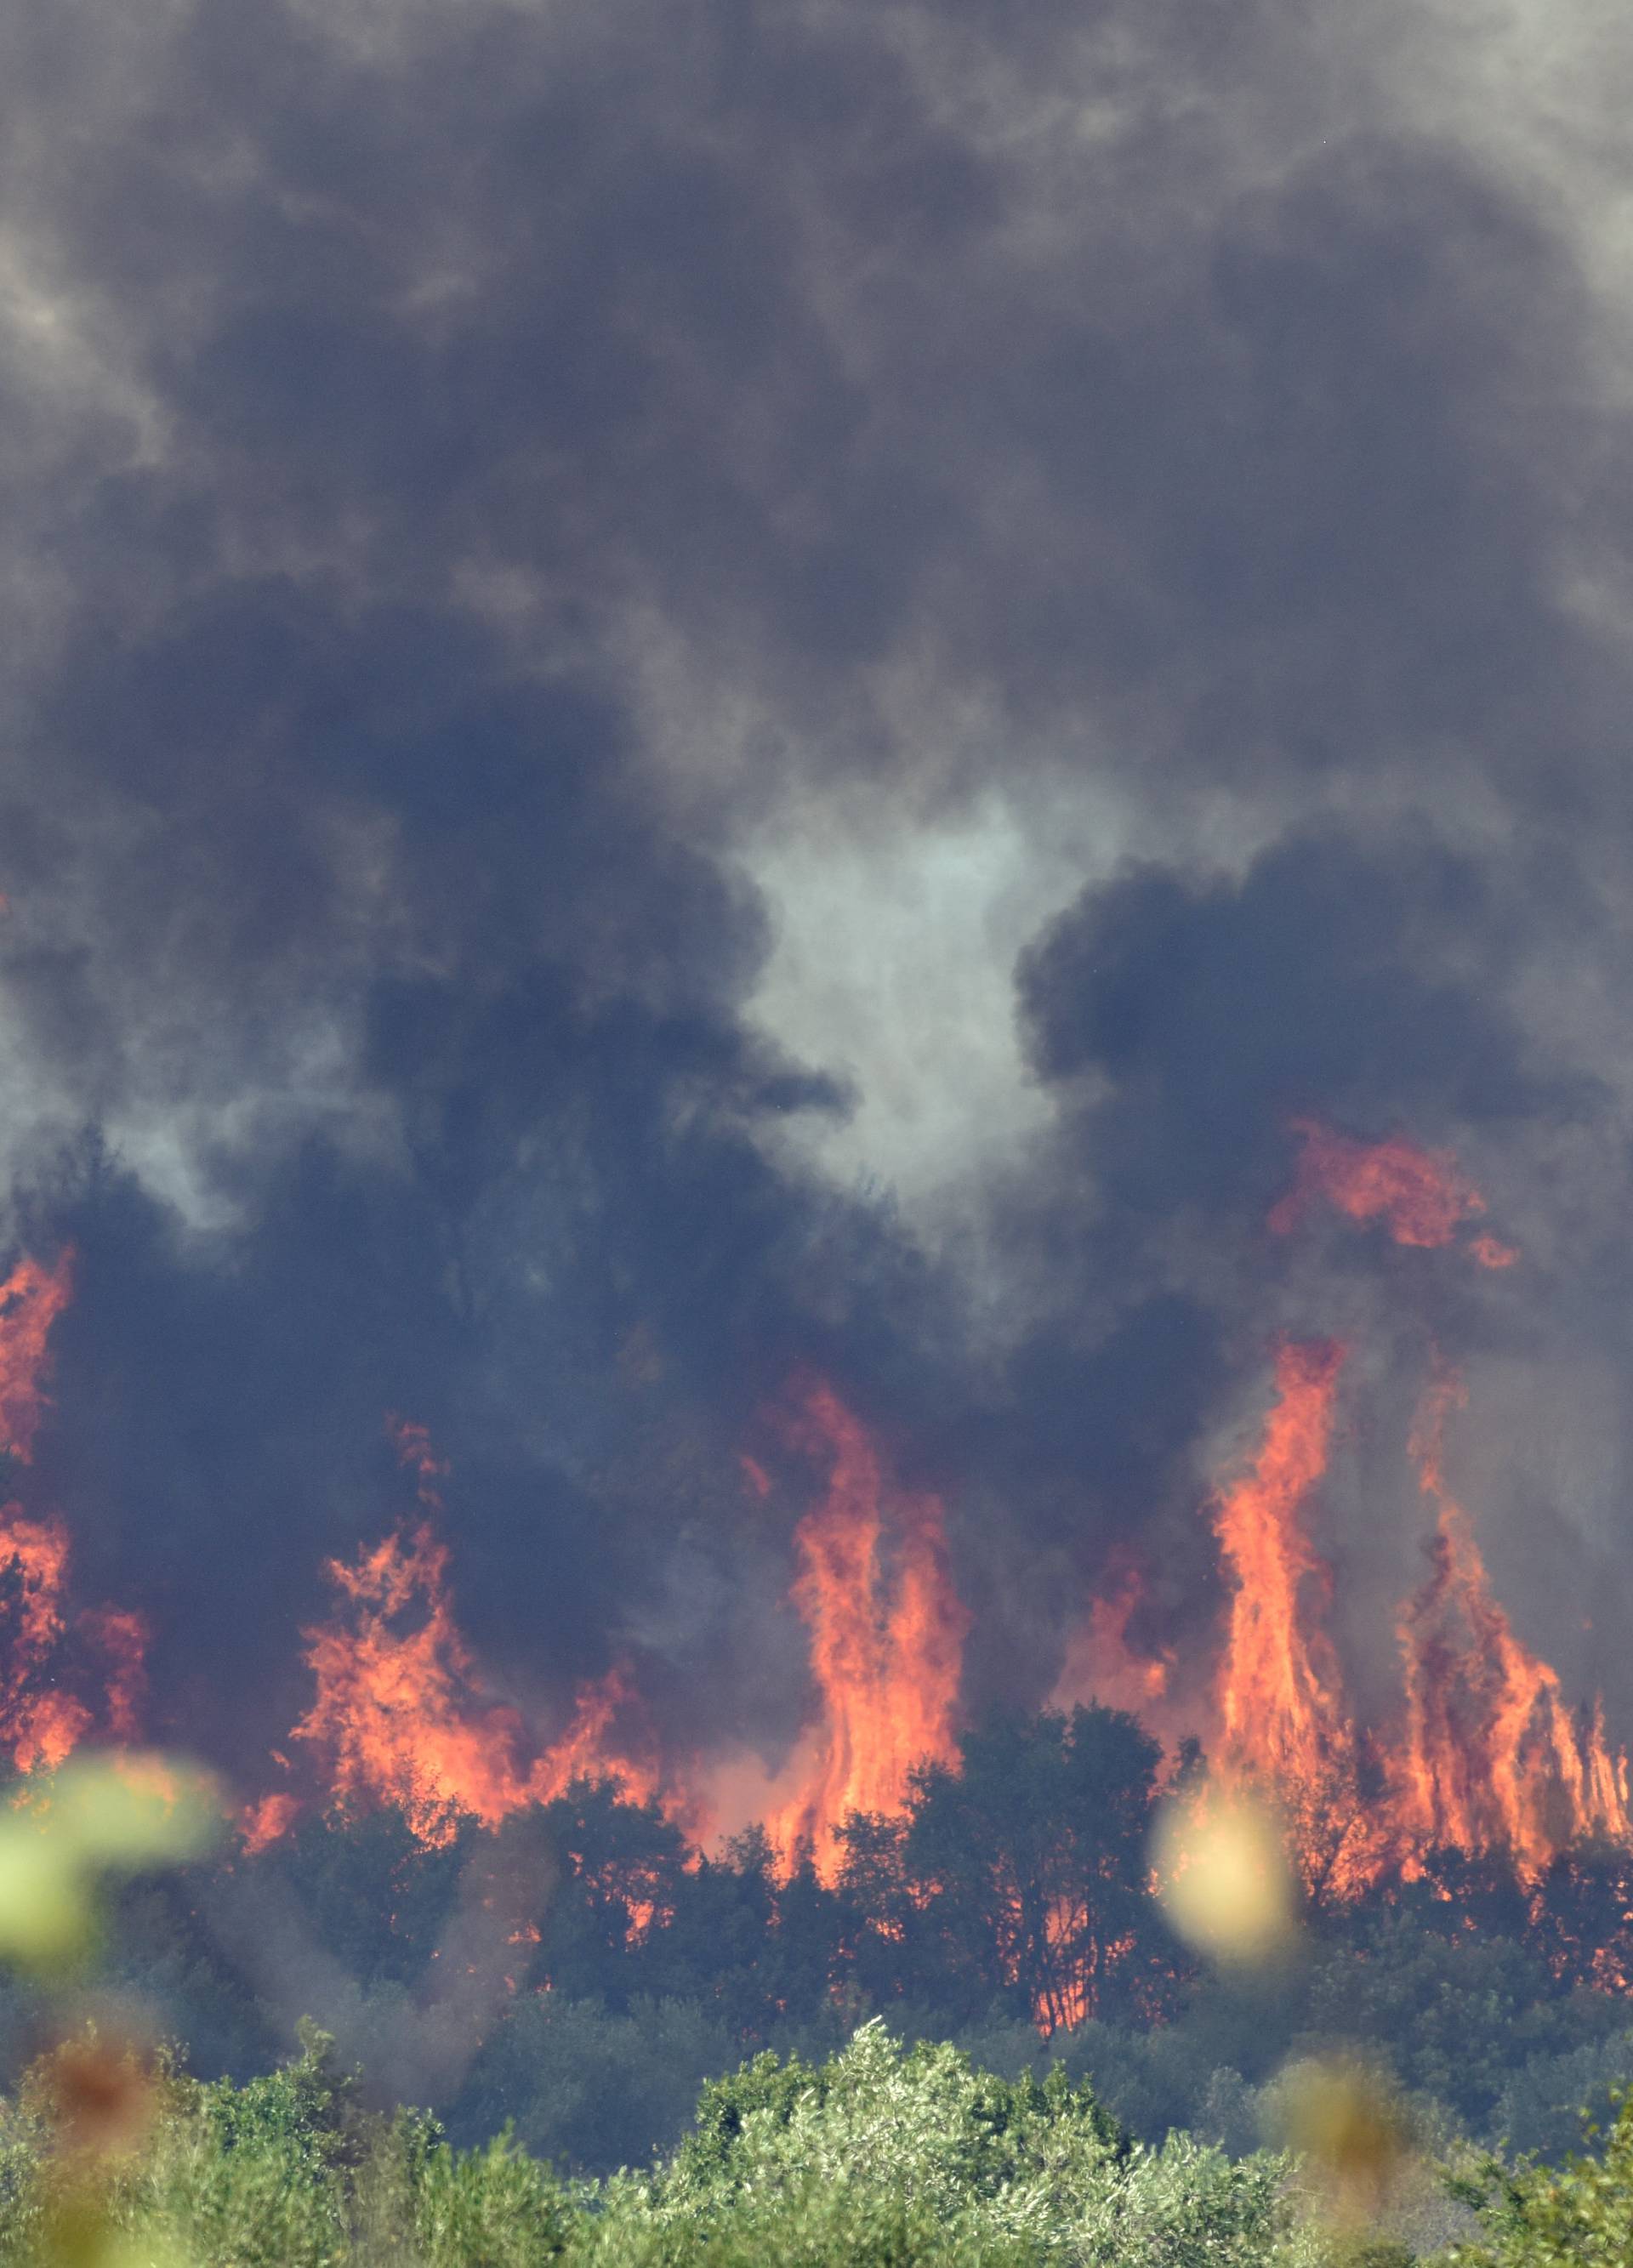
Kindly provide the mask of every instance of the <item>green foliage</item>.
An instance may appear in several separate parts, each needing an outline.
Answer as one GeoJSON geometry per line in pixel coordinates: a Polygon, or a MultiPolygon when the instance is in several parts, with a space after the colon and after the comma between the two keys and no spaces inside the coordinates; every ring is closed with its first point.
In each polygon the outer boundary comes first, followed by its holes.
{"type": "Polygon", "coordinates": [[[1329,1933],[1307,1982],[1305,2037],[1334,2037],[1388,2043],[1402,2085],[1445,2102],[1474,2127],[1485,2126],[1518,2065],[1531,2056],[1563,2053],[1615,2024],[1615,2006],[1604,1995],[1561,1996],[1539,1958],[1510,1938],[1465,1928],[1450,1936],[1424,1926],[1420,1914],[1397,1910],[1329,1933]]]}
{"type": "MultiPolygon", "coordinates": [[[[143,1873],[155,1830],[122,1793],[71,1782],[53,1837],[95,1874],[101,1991],[184,2043],[200,2080],[167,2080],[151,2140],[111,2184],[109,2208],[131,2232],[162,2231],[176,2263],[403,2261],[870,2259],[1267,2262],[1299,2257],[1282,2161],[1262,2152],[1280,2073],[1359,2050],[1408,2110],[1420,2152],[1490,2146],[1561,2155],[1633,2065],[1624,2002],[1580,1981],[1606,1972],[1633,1888],[1604,1854],[1576,1853],[1549,1878],[1547,1906],[1520,1898],[1501,1869],[1439,1854],[1426,1880],[1311,1916],[1297,1953],[1247,1973],[1201,1970],[1178,1951],[1149,1892],[1155,1749],[1131,1719],[1093,1710],[982,1724],[964,1740],[962,1771],[920,1773],[905,1817],[851,1819],[840,1883],[780,1870],[758,1830],[698,1861],[657,1809],[582,1784],[496,1837],[467,1825],[447,1848],[424,1850],[395,1813],[313,1821],[265,1852],[143,1873]],[[287,2038],[280,2012],[316,1989],[339,2045],[311,2034],[284,2069],[262,2075],[287,2038]],[[406,2090],[436,2113],[385,2119],[367,2107],[406,2090]]],[[[23,2092],[0,2113],[0,2258],[27,2258],[50,2204],[39,2108],[23,2092]]],[[[60,1973],[40,1961],[0,1980],[0,2033],[48,2037],[60,1973]]],[[[1427,2257],[1467,2222],[1429,2187],[1388,2225],[1427,2257]]],[[[1401,2268],[1378,2236],[1341,2253],[1344,2268],[1401,2268]]],[[[1525,2162],[1492,2178],[1540,2199],[1546,2175],[1525,2162]]]]}
{"type": "MultiPolygon", "coordinates": [[[[964,1978],[978,2004],[999,1984],[1011,1994],[1018,2014],[1036,2014],[1051,2031],[1112,2004],[1134,2005],[1142,1970],[1154,1958],[1171,1963],[1174,1953],[1150,1892],[1149,1849],[1161,1750],[1128,1715],[1097,1707],[1024,1718],[999,1716],[962,1739],[957,1768],[927,1767],[919,1776],[901,1856],[907,1911],[894,1917],[901,1928],[921,1913],[937,1934],[950,1976],[964,1978]]],[[[853,1891],[889,1878],[888,1856],[876,1830],[870,1845],[853,1839],[848,1881],[853,1891]]]]}
{"type": "MultiPolygon", "coordinates": [[[[139,2146],[107,2161],[96,2205],[122,2258],[190,2268],[371,2268],[388,2261],[414,2268],[741,2268],[773,2260],[811,2268],[1411,2268],[1418,2257],[1396,2237],[1327,2233],[1300,2219],[1289,2160],[1260,2149],[1236,2157],[1180,2132],[1154,2148],[1132,2139],[1093,2094],[1060,2067],[1002,2077],[945,2043],[902,2044],[875,2020],[822,2061],[763,2053],[703,2088],[691,2132],[669,2159],[600,2183],[565,2184],[506,2131],[478,2149],[456,2149],[426,2113],[371,2114],[327,2036],[308,2027],[296,2058],[241,2086],[159,2074],[151,2083],[157,2115],[139,2146]]],[[[1561,2168],[1487,2159],[1452,2186],[1479,2217],[1480,2237],[1434,2256],[1438,2268],[1576,2268],[1633,2260],[1633,2103],[1621,2109],[1599,2155],[1570,2157],[1561,2168]]],[[[63,2176],[52,2154],[48,2067],[39,2067],[0,2116],[0,2260],[50,2268],[62,2257],[51,2213],[63,2176]]]]}
{"type": "Polygon", "coordinates": [[[279,2070],[237,2088],[225,2080],[199,2085],[181,2082],[183,2106],[192,2110],[203,2132],[221,2154],[276,2157],[297,2178],[321,2176],[340,2165],[356,2164],[362,2153],[363,2115],[358,2105],[356,2077],[336,2067],[334,2039],[310,2023],[302,2023],[300,2056],[279,2070]]]}
{"type": "Polygon", "coordinates": [[[768,2250],[779,2218],[802,2229],[839,2216],[867,2233],[879,2259],[1069,2262],[1088,2268],[1260,2267],[1295,2242],[1284,2161],[1264,2154],[1239,2164],[1179,2137],[1154,2153],[1132,2144],[1090,2092],[1057,2070],[1041,2081],[1028,2073],[1011,2080],[978,2071],[956,2048],[927,2043],[905,2050],[875,2021],[820,2069],[764,2056],[706,2092],[694,2136],[641,2192],[622,2191],[613,2217],[691,2241],[674,2258],[713,2257],[706,2247],[755,2229],[768,2250]]]}
{"type": "MultiPolygon", "coordinates": [[[[1578,1980],[1605,1971],[1633,1889],[1605,1854],[1575,1853],[1549,1876],[1545,1907],[1518,1897],[1504,1869],[1438,1853],[1424,1881],[1312,1916],[1298,1961],[1237,1977],[1199,1968],[1171,1940],[1148,1884],[1156,1750],[1128,1717],[1096,1709],[981,1723],[965,1737],[961,1771],[920,1773],[905,1818],[852,1818],[837,1888],[806,1868],[785,1877],[757,1830],[699,1862],[654,1806],[622,1802],[610,1786],[580,1785],[496,1837],[467,1824],[447,1847],[425,1850],[389,1806],[351,1821],[314,1817],[262,1852],[138,1876],[100,1869],[98,1899],[107,1922],[99,1984],[182,2043],[198,2072],[247,2081],[287,2044],[284,2011],[318,1992],[344,2058],[429,2102],[456,2143],[476,2146],[508,2122],[528,2154],[584,2174],[641,2163],[679,2141],[701,2086],[759,2050],[798,2051],[816,2068],[873,2012],[905,2038],[954,2039],[1009,2077],[1059,2060],[1144,2142],[1187,2128],[1242,2156],[1257,2146],[1259,2095],[1286,2062],[1362,2045],[1415,2102],[1433,2096],[1467,2136],[1558,2153],[1572,2141],[1578,2103],[1603,2109],[1609,2083],[1629,2073],[1622,2004],[1578,1980]],[[469,1955],[451,1948],[488,1911],[500,1934],[484,2006],[457,1989],[469,1955]],[[507,1840],[523,1831],[537,1850],[522,1866],[507,1840]]],[[[52,1977],[42,1970],[0,1981],[0,2034],[34,2038],[52,1977]]]]}
{"type": "Polygon", "coordinates": [[[159,2256],[211,2264],[231,2261],[235,2268],[329,2268],[344,2257],[345,2227],[343,2195],[336,2180],[314,2168],[307,2153],[280,2148],[270,2139],[256,2138],[233,2148],[223,2148],[200,2122],[179,2120],[166,2126],[140,2177],[123,2187],[116,2201],[115,2225],[151,2244],[159,2256]]]}
{"type": "MultiPolygon", "coordinates": [[[[947,2044],[902,2045],[875,2021],[821,2065],[764,2054],[706,2088],[687,2143],[651,2171],[570,2190],[505,2132],[479,2150],[456,2150],[425,2114],[370,2115],[325,2036],[308,2031],[298,2058],[244,2087],[159,2077],[152,2124],[137,2148],[110,2157],[94,2177],[93,2211],[123,2260],[230,2268],[524,2268],[557,2260],[574,2268],[744,2268],[772,2261],[816,2268],[1317,2268],[1324,2256],[1296,2224],[1284,2161],[1262,2154],[1238,2162],[1179,2136],[1155,2152],[1131,2142],[1091,2095],[1060,2072],[1009,2079],[981,2071],[947,2044]]],[[[51,2197],[66,2177],[50,2151],[43,2081],[13,2103],[0,2146],[0,2257],[43,2268],[57,2257],[49,2241],[51,2197]]]]}
{"type": "Polygon", "coordinates": [[[1509,2166],[1492,2157],[1455,2186],[1483,2222],[1482,2242],[1453,2247],[1446,2257],[1451,2268],[1565,2268],[1621,2267],[1633,2258],[1633,2097],[1622,2099],[1600,2154],[1572,2154],[1556,2169],[1526,2158],[1509,2166]]]}
{"type": "Polygon", "coordinates": [[[387,1807],[351,1821],[324,1815],[303,1821],[286,1843],[271,1845],[255,1865],[279,1889],[286,1888],[324,1949],[366,1990],[383,1982],[406,1983],[417,1977],[452,1911],[461,1865],[469,1851],[469,1830],[447,1848],[426,1849],[414,1837],[401,1813],[387,1807]]]}
{"type": "Polygon", "coordinates": [[[737,2048],[725,2025],[697,2002],[635,2000],[624,2013],[608,2012],[597,2000],[573,2000],[553,1992],[525,1995],[507,2014],[476,2060],[458,2098],[456,2132],[472,2142],[509,2123],[529,2152],[582,2171],[645,2163],[683,2131],[705,2080],[731,2066],[737,2048]]]}
{"type": "Polygon", "coordinates": [[[366,2160],[354,2185],[355,2250],[366,2260],[412,2260],[424,2268],[526,2268],[565,2256],[580,2215],[556,2177],[517,2147],[507,2131],[480,2149],[462,2153],[434,2139],[424,2123],[403,2117],[366,2160]]]}
{"type": "Polygon", "coordinates": [[[1570,2154],[1580,2140],[1585,2117],[1601,2126],[1613,2117],[1616,2092],[1633,2081],[1633,2030],[1622,2029],[1558,2054],[1534,2056],[1510,2074],[1498,2098],[1490,2124],[1505,2148],[1557,2160],[1570,2154]]]}

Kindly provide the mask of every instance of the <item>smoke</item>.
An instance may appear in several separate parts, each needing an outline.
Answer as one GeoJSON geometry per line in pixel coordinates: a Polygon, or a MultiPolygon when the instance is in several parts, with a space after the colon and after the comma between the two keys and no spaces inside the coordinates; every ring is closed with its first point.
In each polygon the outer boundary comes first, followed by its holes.
{"type": "Polygon", "coordinates": [[[155,1737],[197,1731],[248,1776],[311,1704],[299,1633],[324,1611],[323,1563],[374,1542],[404,1510],[385,1417],[425,1424],[446,1460],[450,1582],[462,1628],[504,1696],[560,1729],[577,1686],[623,1657],[677,1749],[786,1750],[812,1698],[787,1594],[802,1483],[760,1501],[736,1462],[761,1410],[807,1364],[885,1439],[902,1485],[942,1497],[957,1582],[979,1610],[965,1655],[967,1699],[1040,1697],[1096,1582],[1134,1551],[1154,1638],[1202,1641],[1221,1603],[1202,1501],[1262,1399],[1276,1332],[1354,1342],[1357,1453],[1322,1514],[1358,1646],[1387,1646],[1423,1519],[1400,1449],[1431,1344],[1464,1364],[1487,1558],[1564,1676],[1615,1680],[1579,1622],[1625,1582],[1626,762],[1626,356],[1592,156],[1616,92],[1573,72],[1574,16],[1539,76],[1524,27],[1488,46],[1494,99],[1471,106],[1446,58],[1451,13],[1319,26],[1278,0],[1219,22],[1193,9],[800,6],[689,10],[23,0],[0,34],[9,134],[0,276],[0,571],[14,628],[0,703],[0,1138],[16,1246],[80,1256],[30,1485],[74,1535],[76,1581],[147,1622],[155,1737]],[[1269,1237],[1301,1117],[1453,1150],[1522,1263],[1498,1272],[1334,1217],[1269,1237]],[[868,845],[829,910],[823,844],[868,845]],[[900,1129],[934,1127],[935,1174],[916,1182],[900,1129]]]}

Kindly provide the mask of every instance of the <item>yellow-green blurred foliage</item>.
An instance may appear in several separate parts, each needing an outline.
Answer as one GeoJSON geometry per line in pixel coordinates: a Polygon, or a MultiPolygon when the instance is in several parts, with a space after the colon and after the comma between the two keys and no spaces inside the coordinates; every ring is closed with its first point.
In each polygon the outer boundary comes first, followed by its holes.
{"type": "Polygon", "coordinates": [[[1289,1946],[1296,1933],[1294,1889],[1278,1824],[1272,1813],[1246,1800],[1208,1791],[1200,1799],[1176,1800],[1160,1815],[1152,1855],[1168,1917],[1177,1933],[1200,1952],[1222,1962],[1250,1963],[1267,1960],[1289,1946]]]}
{"type": "Polygon", "coordinates": [[[155,1755],[120,1753],[74,1761],[55,1774],[28,1781],[11,1813],[0,1818],[0,1957],[38,1970],[64,1967],[89,1951],[94,1940],[97,1882],[104,1874],[134,1872],[184,1862],[203,1853],[220,1835],[224,1815],[218,1793],[210,1777],[187,1763],[155,1755]]]}

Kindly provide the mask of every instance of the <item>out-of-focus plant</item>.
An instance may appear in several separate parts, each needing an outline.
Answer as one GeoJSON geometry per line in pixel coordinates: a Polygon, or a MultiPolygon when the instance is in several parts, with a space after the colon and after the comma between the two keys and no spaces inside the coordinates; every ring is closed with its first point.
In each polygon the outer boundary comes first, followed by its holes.
{"type": "MultiPolygon", "coordinates": [[[[1616,2112],[1600,2154],[1571,2156],[1556,2168],[1525,2157],[1511,2164],[1490,2157],[1456,2184],[1457,2191],[1479,2216],[1482,2228],[1481,2242],[1454,2247],[1447,2257],[1449,2268],[1590,2268],[1590,2263],[1617,2268],[1633,2259],[1633,2095],[1618,2093],[1616,2112]]],[[[1585,2135],[1590,2144],[1602,2139],[1591,2123],[1585,2135]]]]}
{"type": "Polygon", "coordinates": [[[1200,1797],[1176,1798],[1158,1819],[1152,1856],[1169,1920],[1178,1933],[1198,1951],[1221,1962],[1249,1965],[1270,1961],[1289,1948],[1296,1934],[1293,1886],[1281,1833],[1275,1817],[1260,1806],[1206,1789],[1200,1797]]]}
{"type": "Polygon", "coordinates": [[[82,1963],[96,1947],[99,1892],[106,1877],[185,1863],[207,1851],[221,1833],[224,1812],[212,1779],[191,1764],[151,1753],[119,1752],[70,1763],[55,1774],[26,1783],[10,1814],[0,1817],[0,1957],[48,1977],[58,1977],[82,1963]]]}
{"type": "MultiPolygon", "coordinates": [[[[224,1811],[213,1782],[192,1765],[159,1755],[120,1752],[74,1761],[54,1775],[28,1782],[0,1824],[0,1958],[58,1991],[72,1983],[89,1963],[99,1942],[101,1898],[107,1879],[185,1863],[205,1852],[220,1834],[224,1811]]],[[[90,2024],[69,2030],[65,2014],[57,2043],[35,2063],[18,2103],[8,2107],[8,2146],[0,2147],[0,2200],[7,2250],[55,2268],[120,2268],[127,2261],[157,2262],[151,2247],[136,2253],[117,2228],[114,2203],[119,2182],[145,2140],[159,2108],[163,2075],[135,2042],[90,2024]]]]}
{"type": "MultiPolygon", "coordinates": [[[[1312,2058],[1289,2066],[1265,2094],[1271,2139],[1293,2153],[1298,2163],[1309,2236],[1320,2257],[1372,2268],[1390,2268],[1413,2256],[1373,2232],[1415,2158],[1404,2118],[1391,2089],[1372,2069],[1356,2060],[1312,2058]]],[[[1271,1811],[1240,1796],[1207,1788],[1175,1798],[1159,1821],[1152,1856],[1169,1919],[1179,1936],[1223,1969],[1267,1972],[1297,1952],[1300,1939],[1296,1887],[1280,1823],[1271,1811]]]]}

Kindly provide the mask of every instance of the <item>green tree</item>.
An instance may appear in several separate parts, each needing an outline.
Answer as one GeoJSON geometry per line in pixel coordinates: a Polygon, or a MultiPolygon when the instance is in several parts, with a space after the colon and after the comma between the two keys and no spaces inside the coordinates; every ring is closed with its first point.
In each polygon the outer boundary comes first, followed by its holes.
{"type": "Polygon", "coordinates": [[[1131,2001],[1156,1969],[1171,1969],[1176,1958],[1149,1889],[1149,1850],[1160,1746],[1128,1715],[1097,1707],[1031,1717],[997,1716],[961,1741],[958,1767],[929,1766],[917,1776],[905,1848],[907,1880],[946,1946],[950,1967],[980,1984],[983,2000],[999,1984],[1050,2034],[1102,2014],[1119,1992],[1131,2001]]]}
{"type": "Polygon", "coordinates": [[[527,1974],[571,1995],[602,1996],[615,2007],[649,1989],[646,1949],[671,1922],[688,1853],[683,1837],[654,1804],[626,1801],[617,1782],[580,1779],[536,1815],[542,1838],[557,1859],[556,1879],[530,1926],[541,1933],[535,1954],[520,1955],[527,1974]]]}

